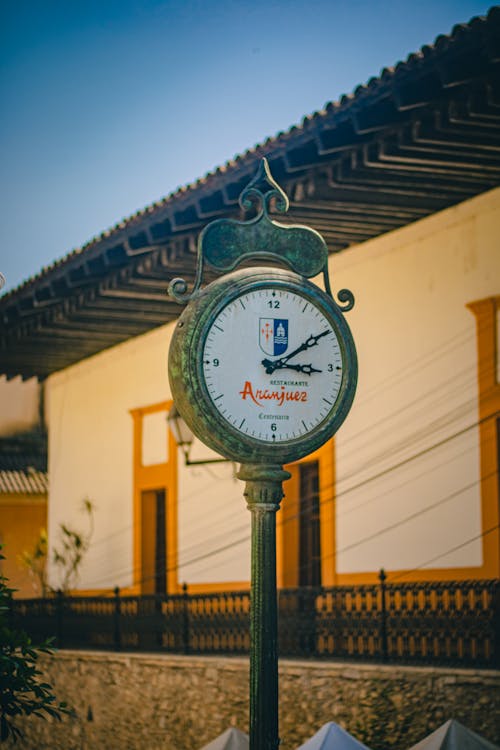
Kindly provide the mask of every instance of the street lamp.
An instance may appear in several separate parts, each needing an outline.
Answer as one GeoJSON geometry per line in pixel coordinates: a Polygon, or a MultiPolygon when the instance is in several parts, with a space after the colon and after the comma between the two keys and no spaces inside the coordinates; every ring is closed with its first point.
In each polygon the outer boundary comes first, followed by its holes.
{"type": "Polygon", "coordinates": [[[217,463],[228,462],[228,459],[222,458],[214,458],[191,460],[190,453],[195,436],[179,413],[175,405],[173,405],[170,410],[167,416],[167,421],[178,447],[181,448],[186,466],[212,464],[217,463]]]}

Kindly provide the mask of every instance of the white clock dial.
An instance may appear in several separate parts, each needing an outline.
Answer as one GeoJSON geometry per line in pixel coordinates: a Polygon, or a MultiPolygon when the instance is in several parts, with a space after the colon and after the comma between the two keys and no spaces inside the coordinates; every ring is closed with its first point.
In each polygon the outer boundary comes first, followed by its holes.
{"type": "Polygon", "coordinates": [[[332,412],[341,388],[343,375],[342,351],[332,320],[306,296],[281,286],[266,285],[240,294],[231,300],[213,318],[205,336],[202,353],[202,369],[206,388],[212,403],[222,417],[238,432],[255,440],[273,444],[296,440],[316,429],[332,412]]]}

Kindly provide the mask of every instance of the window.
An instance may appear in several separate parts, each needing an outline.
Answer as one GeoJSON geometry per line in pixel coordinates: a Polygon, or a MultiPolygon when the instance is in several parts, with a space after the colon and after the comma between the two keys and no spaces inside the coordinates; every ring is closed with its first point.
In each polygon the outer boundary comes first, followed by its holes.
{"type": "Polygon", "coordinates": [[[336,583],[335,538],[334,458],[334,441],[330,440],[315,453],[296,463],[286,466],[291,475],[290,479],[284,483],[284,496],[277,517],[277,579],[279,588],[288,588],[323,585],[328,586],[336,583]]]}
{"type": "Polygon", "coordinates": [[[177,568],[177,446],[168,426],[167,415],[172,402],[163,402],[153,405],[131,410],[134,423],[133,451],[134,515],[134,591],[147,594],[176,593],[178,589],[177,568]]]}
{"type": "Polygon", "coordinates": [[[298,578],[299,586],[321,586],[321,559],[320,526],[319,487],[319,461],[306,462],[298,465],[299,474],[299,565],[298,578]]]}
{"type": "Polygon", "coordinates": [[[167,521],[166,506],[166,490],[163,489],[141,491],[141,585],[142,593],[163,594],[167,591],[167,541],[166,525],[167,521]]]}

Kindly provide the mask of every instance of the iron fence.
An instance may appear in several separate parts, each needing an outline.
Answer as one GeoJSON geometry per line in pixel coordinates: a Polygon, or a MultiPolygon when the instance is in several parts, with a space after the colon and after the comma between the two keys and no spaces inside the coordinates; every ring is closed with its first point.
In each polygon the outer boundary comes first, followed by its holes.
{"type": "MultiPolygon", "coordinates": [[[[387,583],[382,572],[378,584],[366,585],[287,589],[279,590],[279,655],[301,658],[337,658],[421,664],[425,663],[471,667],[500,667],[500,583],[495,580],[447,582],[387,583]]],[[[202,654],[246,654],[250,643],[249,625],[250,591],[189,594],[185,585],[182,594],[155,596],[122,596],[117,588],[113,596],[71,597],[59,596],[43,599],[12,600],[11,616],[14,625],[25,629],[36,642],[52,635],[58,648],[131,650],[202,654]]]]}

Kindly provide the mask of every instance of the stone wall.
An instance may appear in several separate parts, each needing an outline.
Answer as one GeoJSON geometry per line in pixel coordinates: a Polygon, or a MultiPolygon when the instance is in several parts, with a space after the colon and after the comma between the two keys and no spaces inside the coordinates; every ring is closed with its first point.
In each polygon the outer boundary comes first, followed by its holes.
{"type": "MultiPolygon", "coordinates": [[[[41,661],[42,674],[53,686],[58,699],[68,701],[76,711],[75,717],[64,717],[61,723],[31,717],[21,723],[26,737],[17,747],[29,750],[198,750],[232,724],[248,732],[248,659],[232,658],[62,651],[41,661]]],[[[294,750],[328,721],[336,721],[374,750],[406,750],[449,718],[455,718],[493,742],[500,743],[498,720],[500,713],[500,672],[445,669],[283,660],[280,664],[280,731],[283,750],[294,750]]]]}

